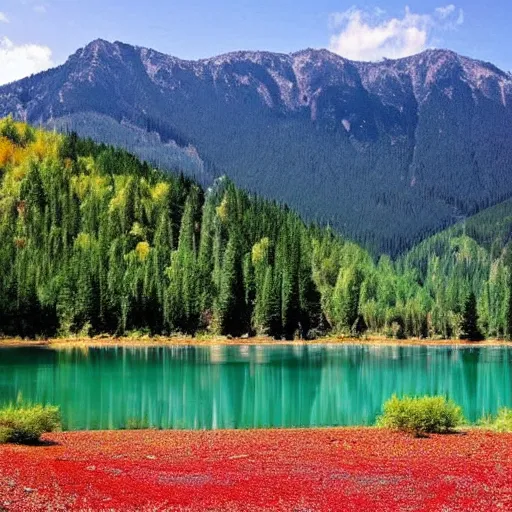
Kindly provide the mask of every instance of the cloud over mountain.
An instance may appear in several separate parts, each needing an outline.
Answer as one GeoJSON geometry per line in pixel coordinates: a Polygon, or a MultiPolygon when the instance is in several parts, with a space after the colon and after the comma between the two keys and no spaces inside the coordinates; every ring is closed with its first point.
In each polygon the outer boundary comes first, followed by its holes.
{"type": "Polygon", "coordinates": [[[52,53],[49,47],[35,44],[16,44],[6,37],[0,37],[0,84],[5,84],[39,72],[47,69],[53,66],[52,53]]]}
{"type": "Polygon", "coordinates": [[[372,61],[379,60],[383,58],[400,58],[416,54],[433,45],[433,35],[443,31],[453,29],[462,24],[464,20],[464,15],[462,9],[457,9],[455,5],[451,4],[436,8],[432,14],[422,14],[414,13],[406,6],[403,17],[389,17],[383,9],[366,10],[353,7],[343,12],[338,12],[331,15],[330,24],[333,31],[330,40],[330,50],[344,57],[355,60],[372,61]]]}

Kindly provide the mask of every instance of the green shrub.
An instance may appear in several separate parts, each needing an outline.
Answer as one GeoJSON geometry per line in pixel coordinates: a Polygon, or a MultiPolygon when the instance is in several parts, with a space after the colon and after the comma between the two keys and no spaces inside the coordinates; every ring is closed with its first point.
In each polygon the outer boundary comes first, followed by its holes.
{"type": "Polygon", "coordinates": [[[125,428],[128,430],[149,429],[149,423],[147,419],[145,418],[130,418],[126,420],[126,424],[125,428]]]}
{"type": "Polygon", "coordinates": [[[433,396],[415,397],[405,396],[399,399],[395,394],[384,404],[382,416],[378,420],[378,425],[384,427],[402,431],[410,433],[416,436],[422,436],[429,433],[443,433],[450,432],[464,421],[461,408],[452,401],[442,396],[433,396]]]}
{"type": "Polygon", "coordinates": [[[14,404],[0,409],[0,443],[12,442],[13,443],[34,443],[38,441],[43,433],[55,431],[60,428],[60,412],[58,407],[52,406],[14,404]]]}
{"type": "Polygon", "coordinates": [[[479,421],[479,425],[485,428],[488,428],[494,431],[504,433],[508,432],[512,432],[512,409],[506,408],[501,408],[496,416],[497,417],[489,416],[483,418],[479,421]]]}
{"type": "Polygon", "coordinates": [[[507,408],[503,408],[499,410],[499,411],[493,425],[493,429],[499,432],[512,432],[512,409],[507,408]]]}

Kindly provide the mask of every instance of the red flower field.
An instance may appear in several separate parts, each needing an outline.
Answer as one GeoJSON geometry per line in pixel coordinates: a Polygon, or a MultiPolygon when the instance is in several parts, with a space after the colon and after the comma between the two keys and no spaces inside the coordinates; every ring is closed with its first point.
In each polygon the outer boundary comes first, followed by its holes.
{"type": "Polygon", "coordinates": [[[467,433],[416,439],[378,429],[353,429],[271,430],[195,432],[187,431],[124,431],[59,433],[46,436],[44,446],[0,446],[0,510],[28,512],[32,510],[211,510],[356,511],[479,511],[512,510],[512,435],[472,430],[467,433]]]}

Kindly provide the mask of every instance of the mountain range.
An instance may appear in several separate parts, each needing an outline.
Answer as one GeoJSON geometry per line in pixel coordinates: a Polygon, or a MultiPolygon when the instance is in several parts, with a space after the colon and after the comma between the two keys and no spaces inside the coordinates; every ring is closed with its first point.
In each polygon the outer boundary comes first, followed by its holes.
{"type": "Polygon", "coordinates": [[[287,204],[300,212],[307,219],[331,225],[340,232],[366,245],[373,253],[399,254],[420,240],[467,216],[512,197],[512,76],[490,64],[464,57],[448,50],[429,50],[411,57],[374,63],[350,61],[328,51],[309,49],[290,54],[262,52],[236,52],[197,61],[182,60],[150,49],[98,40],[77,51],[61,66],[0,87],[0,117],[10,114],[23,121],[74,131],[103,142],[122,146],[160,167],[181,170],[208,186],[219,175],[226,175],[243,188],[287,204]]]}

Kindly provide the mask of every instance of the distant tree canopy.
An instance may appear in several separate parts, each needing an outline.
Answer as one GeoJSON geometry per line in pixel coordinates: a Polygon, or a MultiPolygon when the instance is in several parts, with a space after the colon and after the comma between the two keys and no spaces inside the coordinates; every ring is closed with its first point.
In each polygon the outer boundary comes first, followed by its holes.
{"type": "Polygon", "coordinates": [[[426,241],[395,263],[385,255],[376,262],[365,249],[336,235],[331,229],[305,225],[292,210],[241,191],[223,177],[205,191],[192,180],[156,171],[126,152],[76,137],[37,130],[8,118],[0,122],[0,266],[0,333],[23,336],[109,333],[121,334],[136,330],[156,334],[212,332],[227,335],[264,334],[279,338],[310,337],[330,332],[358,335],[366,331],[402,337],[465,337],[469,328],[488,336],[511,336],[512,309],[510,295],[512,258],[504,243],[490,249],[466,235],[448,231],[426,241]]]}

